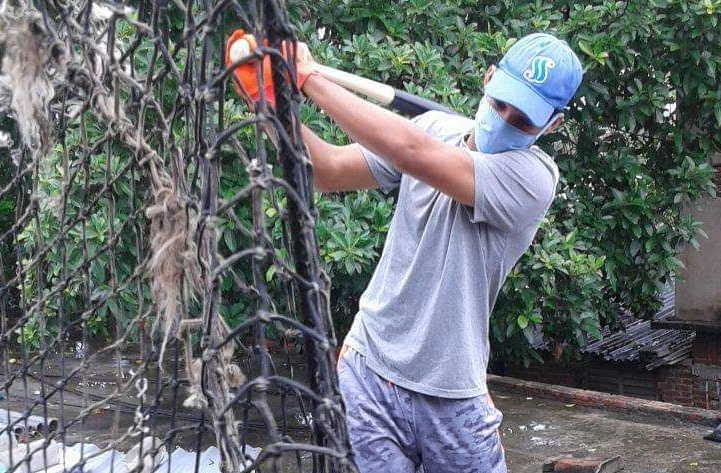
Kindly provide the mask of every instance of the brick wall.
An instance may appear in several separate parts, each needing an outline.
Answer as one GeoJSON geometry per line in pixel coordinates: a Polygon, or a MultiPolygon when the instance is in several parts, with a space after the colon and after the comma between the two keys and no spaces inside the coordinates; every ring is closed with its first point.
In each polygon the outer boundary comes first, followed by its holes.
{"type": "Polygon", "coordinates": [[[721,403],[719,397],[719,389],[721,389],[721,381],[706,380],[695,378],[694,383],[694,399],[693,406],[708,409],[721,410],[721,403]]]}
{"type": "Polygon", "coordinates": [[[521,379],[576,388],[589,389],[614,394],[619,394],[653,400],[657,400],[692,407],[721,410],[719,391],[721,391],[721,381],[708,380],[692,375],[694,363],[721,366],[721,343],[718,336],[699,336],[693,348],[693,358],[684,361],[672,366],[665,366],[649,371],[637,365],[594,360],[564,364],[549,360],[542,364],[532,364],[528,367],[516,366],[508,367],[502,374],[521,379]]]}
{"type": "Polygon", "coordinates": [[[513,377],[526,380],[616,394],[621,394],[654,400],[658,399],[656,388],[656,380],[653,372],[649,372],[630,363],[615,363],[599,360],[589,360],[565,364],[557,362],[551,359],[542,364],[534,363],[528,367],[516,366],[509,367],[503,374],[513,377]]]}
{"type": "Polygon", "coordinates": [[[655,370],[656,373],[658,400],[688,406],[693,406],[693,386],[690,362],[686,361],[680,364],[669,366],[664,366],[655,370]]]}
{"type": "Polygon", "coordinates": [[[658,378],[658,384],[659,400],[687,406],[709,409],[721,410],[719,399],[719,391],[721,391],[721,381],[711,380],[705,379],[695,376],[691,372],[690,362],[688,366],[674,367],[667,367],[659,369],[658,378]]]}
{"type": "Polygon", "coordinates": [[[580,369],[574,363],[564,364],[558,363],[552,360],[547,360],[544,364],[532,363],[527,367],[521,366],[510,366],[502,373],[495,373],[526,380],[571,387],[580,387],[581,381],[579,377],[580,369]]]}
{"type": "Polygon", "coordinates": [[[721,336],[712,334],[697,334],[692,349],[692,357],[695,362],[711,365],[717,365],[721,366],[721,336]]]}
{"type": "Polygon", "coordinates": [[[595,360],[587,365],[583,373],[582,388],[614,394],[618,394],[652,400],[658,400],[657,385],[655,373],[633,363],[615,363],[599,360],[595,360]]]}

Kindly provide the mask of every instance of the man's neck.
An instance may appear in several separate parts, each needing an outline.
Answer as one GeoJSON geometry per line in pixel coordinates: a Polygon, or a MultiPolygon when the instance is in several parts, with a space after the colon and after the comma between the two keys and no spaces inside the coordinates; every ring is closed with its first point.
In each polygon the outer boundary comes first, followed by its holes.
{"type": "Polygon", "coordinates": [[[471,151],[477,151],[475,144],[474,136],[473,134],[473,130],[472,130],[468,132],[468,134],[465,139],[466,144],[471,151]]]}

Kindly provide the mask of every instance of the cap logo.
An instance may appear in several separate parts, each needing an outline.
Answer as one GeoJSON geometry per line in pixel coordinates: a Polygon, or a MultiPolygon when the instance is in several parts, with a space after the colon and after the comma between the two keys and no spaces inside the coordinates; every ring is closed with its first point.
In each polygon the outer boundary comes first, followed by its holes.
{"type": "Polygon", "coordinates": [[[531,61],[527,69],[524,71],[523,76],[527,81],[535,83],[544,83],[547,79],[549,74],[549,70],[555,67],[555,61],[551,58],[543,56],[536,56],[531,61]]]}

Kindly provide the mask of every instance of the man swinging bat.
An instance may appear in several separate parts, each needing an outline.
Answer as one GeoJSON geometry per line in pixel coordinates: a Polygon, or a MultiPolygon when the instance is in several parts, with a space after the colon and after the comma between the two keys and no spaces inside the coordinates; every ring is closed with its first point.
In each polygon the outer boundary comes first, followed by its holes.
{"type": "MultiPolygon", "coordinates": [[[[399,187],[396,208],[380,261],[360,301],[359,309],[341,352],[338,373],[356,463],[362,473],[499,473],[507,471],[498,429],[503,416],[492,404],[485,381],[489,352],[489,316],[506,275],[529,246],[554,197],[559,174],[553,159],[533,144],[539,136],[556,128],[563,121],[562,109],[567,106],[583,79],[581,62],[566,43],[548,34],[532,34],[517,41],[499,63],[485,71],[484,94],[474,120],[439,111],[430,111],[409,120],[362,99],[318,74],[305,44],[298,44],[298,85],[306,96],[322,109],[356,142],[347,146],[330,145],[304,126],[303,135],[313,164],[315,189],[330,192],[380,187],[386,192],[399,187]]],[[[254,68],[234,72],[241,93],[253,97],[254,68]]]]}

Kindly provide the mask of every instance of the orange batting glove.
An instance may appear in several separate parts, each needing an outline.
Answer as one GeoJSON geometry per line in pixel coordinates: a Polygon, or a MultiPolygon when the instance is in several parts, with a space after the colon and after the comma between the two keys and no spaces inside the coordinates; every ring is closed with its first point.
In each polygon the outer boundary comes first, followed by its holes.
{"type": "MultiPolygon", "coordinates": [[[[256,60],[251,60],[235,67],[232,73],[236,91],[248,104],[252,108],[260,99],[260,90],[256,68],[256,60]]],[[[225,61],[226,67],[230,67],[234,62],[252,53],[257,46],[254,36],[246,33],[241,28],[233,32],[226,42],[225,53],[225,61]],[[242,40],[248,44],[241,44],[234,46],[238,40],[242,40]]],[[[308,76],[315,71],[314,67],[315,63],[305,43],[298,42],[296,48],[296,84],[300,91],[308,76]]],[[[263,92],[270,105],[275,107],[275,100],[271,69],[270,57],[266,55],[262,58],[263,92]]],[[[283,54],[287,59],[292,43],[283,42],[283,54]]]]}

